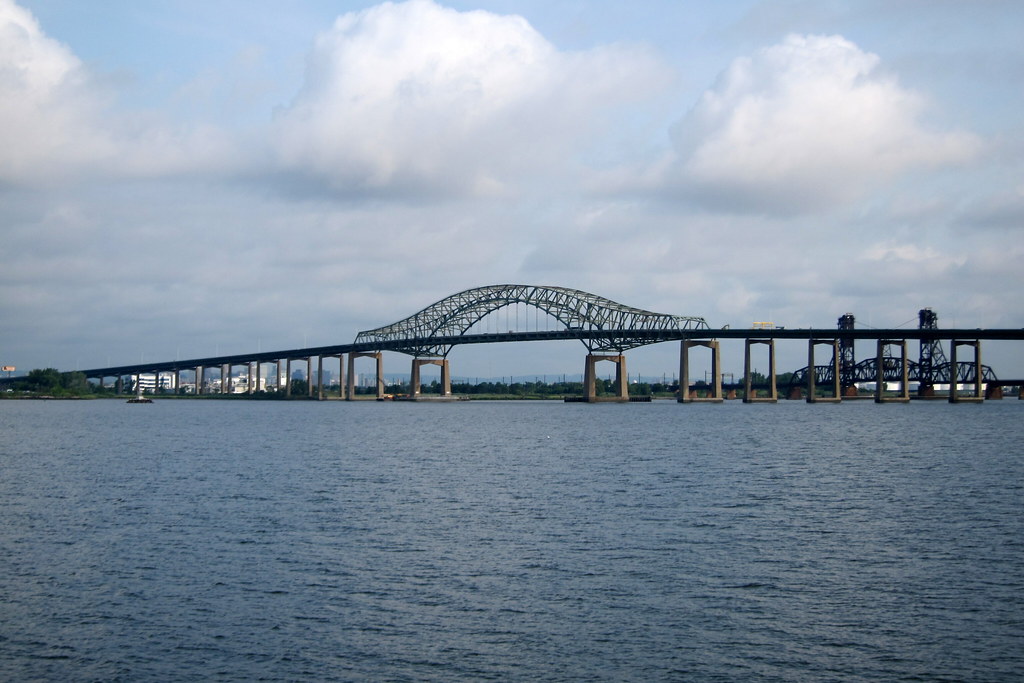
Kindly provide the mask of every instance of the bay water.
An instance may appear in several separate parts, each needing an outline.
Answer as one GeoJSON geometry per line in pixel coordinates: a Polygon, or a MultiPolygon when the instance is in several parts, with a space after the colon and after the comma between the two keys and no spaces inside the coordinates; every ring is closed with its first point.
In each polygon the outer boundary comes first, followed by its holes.
{"type": "Polygon", "coordinates": [[[354,403],[158,399],[149,406],[116,401],[0,401],[0,679],[15,681],[1017,681],[1024,679],[1024,401],[1004,400],[977,405],[780,402],[776,405],[580,404],[554,402],[354,403]]]}

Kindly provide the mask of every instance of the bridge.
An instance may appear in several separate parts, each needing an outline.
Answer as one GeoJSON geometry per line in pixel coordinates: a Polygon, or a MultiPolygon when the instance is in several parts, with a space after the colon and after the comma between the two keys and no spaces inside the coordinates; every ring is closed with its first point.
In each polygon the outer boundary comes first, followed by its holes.
{"type": "Polygon", "coordinates": [[[983,400],[983,386],[1024,385],[1024,380],[998,380],[992,370],[981,364],[981,340],[1024,340],[1024,329],[941,329],[921,310],[922,324],[916,329],[854,329],[852,314],[840,318],[838,327],[792,329],[769,327],[712,329],[702,317],[657,313],[628,306],[583,291],[561,287],[505,284],[470,289],[451,295],[398,322],[358,333],[353,343],[326,346],[96,368],[81,372],[102,386],[112,377],[119,392],[124,389],[126,376],[138,386],[143,375],[152,375],[155,387],[163,386],[163,375],[168,375],[170,391],[181,391],[181,372],[194,373],[196,393],[208,393],[207,372],[218,373],[218,393],[256,393],[264,385],[263,365],[275,365],[275,388],[291,395],[292,361],[306,361],[308,396],[313,397],[313,359],[317,359],[317,397],[324,398],[323,376],[324,360],[338,360],[342,399],[355,399],[355,360],[368,357],[376,362],[377,398],[384,396],[382,351],[393,351],[411,356],[411,400],[420,398],[420,370],[423,365],[438,365],[441,369],[442,397],[451,397],[450,352],[459,345],[576,339],[586,347],[583,401],[629,400],[625,352],[644,345],[680,341],[680,378],[689,378],[690,352],[699,347],[711,351],[712,382],[701,388],[686,381],[679,393],[679,402],[722,401],[723,397],[719,339],[745,339],[744,402],[778,400],[775,361],[775,340],[804,340],[808,345],[808,366],[792,374],[788,396],[806,392],[806,401],[842,400],[858,382],[876,382],[876,401],[909,400],[909,384],[916,380],[924,396],[938,385],[950,384],[949,401],[983,400]],[[534,312],[534,329],[518,324],[493,330],[483,324],[497,313],[521,305],[534,312]],[[611,399],[596,396],[596,364],[609,361],[616,366],[615,392],[611,399]],[[768,382],[757,384],[751,371],[751,348],[760,344],[768,347],[769,365],[768,382]],[[876,340],[877,354],[858,363],[853,357],[854,340],[876,340]],[[815,349],[823,345],[832,349],[831,363],[816,365],[815,349]],[[906,353],[908,339],[921,342],[919,361],[911,361],[906,353]],[[901,385],[897,397],[886,396],[886,386],[894,381],[901,385]],[[966,348],[974,351],[972,360],[958,360],[958,352],[966,348]],[[952,358],[946,362],[939,341],[948,341],[952,358]],[[233,380],[233,370],[244,366],[244,378],[233,380]],[[539,315],[555,329],[539,329],[539,315]],[[957,390],[959,385],[974,385],[969,395],[957,390]],[[281,366],[286,368],[282,387],[281,366]],[[823,397],[822,386],[831,392],[823,397]]]}

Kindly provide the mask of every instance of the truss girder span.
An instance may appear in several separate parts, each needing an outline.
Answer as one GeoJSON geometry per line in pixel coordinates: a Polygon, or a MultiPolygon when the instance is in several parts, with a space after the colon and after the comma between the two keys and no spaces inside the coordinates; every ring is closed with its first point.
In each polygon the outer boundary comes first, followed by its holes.
{"type": "MultiPolygon", "coordinates": [[[[951,363],[945,362],[928,368],[927,374],[923,373],[921,365],[914,361],[908,361],[908,381],[919,382],[932,382],[942,384],[952,383],[950,377],[951,363]]],[[[878,375],[876,358],[869,358],[857,363],[852,374],[853,383],[876,382],[878,375]]],[[[902,381],[902,367],[898,358],[886,357],[883,362],[883,380],[889,382],[902,381]]],[[[956,365],[956,384],[975,383],[975,364],[968,361],[959,361],[956,365]]],[[[815,382],[820,384],[833,382],[833,365],[815,365],[815,382]]],[[[804,367],[794,372],[790,380],[790,386],[803,386],[807,381],[808,368],[804,367]]],[[[998,379],[991,367],[982,364],[982,381],[994,381],[998,379]]]]}
{"type": "MultiPolygon", "coordinates": [[[[437,337],[461,337],[484,317],[510,305],[525,304],[535,307],[556,320],[567,329],[594,332],[609,330],[625,330],[634,331],[708,329],[704,318],[662,314],[630,307],[590,293],[563,287],[502,284],[465,290],[441,300],[404,319],[386,326],[361,332],[356,337],[356,343],[409,341],[407,345],[389,347],[414,356],[446,356],[452,347],[433,342],[437,337]]],[[[652,342],[642,337],[618,334],[582,340],[591,352],[620,352],[652,342]]]]}

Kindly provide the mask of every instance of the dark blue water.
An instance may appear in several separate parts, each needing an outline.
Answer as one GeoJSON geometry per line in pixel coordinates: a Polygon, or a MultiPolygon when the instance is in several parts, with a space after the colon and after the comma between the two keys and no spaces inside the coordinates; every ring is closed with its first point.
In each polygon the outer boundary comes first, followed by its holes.
{"type": "Polygon", "coordinates": [[[760,405],[493,403],[421,404],[164,401],[146,406],[119,402],[0,402],[0,678],[7,680],[146,681],[221,680],[570,681],[1015,681],[1024,678],[1024,402],[807,405],[800,402],[760,405]]]}

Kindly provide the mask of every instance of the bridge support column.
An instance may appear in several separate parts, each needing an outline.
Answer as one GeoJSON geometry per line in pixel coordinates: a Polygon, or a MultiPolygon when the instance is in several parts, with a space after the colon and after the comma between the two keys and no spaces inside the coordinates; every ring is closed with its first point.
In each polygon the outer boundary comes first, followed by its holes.
{"type": "Polygon", "coordinates": [[[682,403],[701,402],[722,402],[722,379],[720,369],[720,342],[716,340],[698,340],[684,339],[681,343],[680,368],[680,393],[678,402],[682,403]],[[712,356],[712,381],[709,389],[709,396],[700,398],[695,395],[695,390],[691,396],[689,385],[689,352],[691,348],[697,346],[710,348],[712,356]]]}
{"type": "Polygon", "coordinates": [[[984,400],[980,340],[955,340],[951,341],[950,376],[949,402],[953,403],[964,402],[979,402],[984,400]],[[957,352],[959,346],[969,346],[974,348],[974,389],[970,395],[962,396],[957,392],[959,369],[957,358],[957,352]]]}
{"type": "Polygon", "coordinates": [[[451,398],[450,364],[447,358],[413,358],[412,361],[410,385],[410,395],[414,400],[420,398],[421,394],[421,375],[420,368],[424,365],[438,365],[441,369],[441,381],[442,397],[451,398]]]}
{"type": "Polygon", "coordinates": [[[323,355],[318,356],[317,373],[317,384],[318,400],[324,400],[323,373],[323,355]]]}
{"type": "Polygon", "coordinates": [[[612,355],[587,354],[584,378],[584,402],[612,401],[627,402],[629,398],[628,391],[628,376],[626,372],[625,356],[621,354],[612,355]],[[596,386],[597,373],[596,364],[602,361],[609,361],[616,364],[615,395],[609,398],[599,399],[597,395],[596,386]]]}
{"type": "Polygon", "coordinates": [[[807,403],[826,402],[838,402],[842,401],[841,386],[839,344],[839,339],[810,339],[808,349],[807,403]],[[816,380],[815,347],[819,345],[831,346],[833,351],[832,360],[833,393],[831,397],[816,397],[816,380]]]}
{"type": "Polygon", "coordinates": [[[312,356],[308,356],[306,360],[307,360],[307,370],[306,374],[307,384],[307,397],[311,398],[313,394],[313,370],[312,372],[313,365],[312,356]]]}
{"type": "Polygon", "coordinates": [[[774,339],[755,339],[747,338],[745,342],[744,373],[744,403],[763,402],[775,403],[778,399],[775,358],[774,339]],[[765,398],[756,397],[752,388],[751,365],[751,346],[755,344],[763,344],[768,346],[769,378],[769,395],[765,398]]]}
{"type": "Polygon", "coordinates": [[[195,373],[196,394],[200,395],[204,394],[204,390],[203,386],[205,377],[205,368],[202,366],[197,366],[195,373]]]}
{"type": "Polygon", "coordinates": [[[292,366],[292,359],[288,358],[286,361],[286,370],[284,383],[285,389],[285,396],[290,398],[291,394],[292,366]]]}
{"type": "Polygon", "coordinates": [[[220,393],[225,394],[230,393],[230,376],[231,366],[227,364],[221,366],[221,382],[220,393]]]}
{"type": "Polygon", "coordinates": [[[877,344],[876,369],[877,367],[875,398],[875,403],[896,402],[910,402],[907,345],[906,340],[892,340],[878,339],[877,344]],[[885,357],[884,352],[887,346],[900,346],[900,393],[898,397],[885,397],[885,357]]]}
{"type": "Polygon", "coordinates": [[[339,399],[346,399],[346,381],[345,354],[339,354],[337,357],[339,361],[339,371],[338,375],[339,393],[339,399]]]}
{"type": "Polygon", "coordinates": [[[370,357],[376,359],[377,393],[377,398],[383,398],[384,394],[384,386],[382,352],[353,352],[349,353],[348,370],[346,400],[355,400],[355,380],[354,363],[356,358],[363,357],[370,357]]]}

